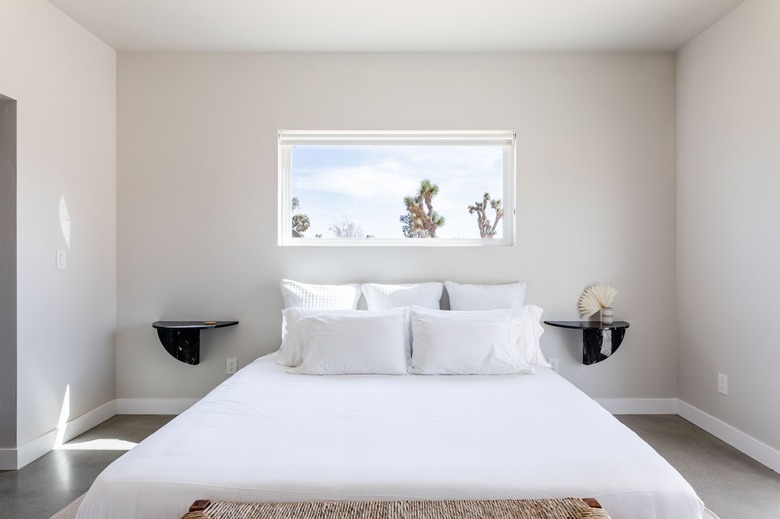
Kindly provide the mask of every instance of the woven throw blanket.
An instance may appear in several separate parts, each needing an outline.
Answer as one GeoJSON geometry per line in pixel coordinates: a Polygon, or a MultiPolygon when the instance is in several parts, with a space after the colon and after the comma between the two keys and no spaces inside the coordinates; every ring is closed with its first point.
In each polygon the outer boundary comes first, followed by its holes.
{"type": "MultiPolygon", "coordinates": [[[[594,508],[581,499],[567,498],[562,499],[470,501],[380,501],[376,502],[360,501],[287,502],[281,503],[240,503],[220,501],[197,501],[183,519],[451,519],[455,518],[472,519],[609,519],[609,515],[601,508],[594,508]]],[[[588,500],[593,506],[598,506],[596,502],[588,500]]]]}

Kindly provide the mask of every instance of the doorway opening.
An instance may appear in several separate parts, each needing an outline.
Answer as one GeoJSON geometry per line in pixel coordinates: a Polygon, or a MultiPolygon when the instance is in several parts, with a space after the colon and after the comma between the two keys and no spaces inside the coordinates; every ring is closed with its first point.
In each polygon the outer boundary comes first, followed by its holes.
{"type": "MultiPolygon", "coordinates": [[[[17,260],[17,101],[0,94],[0,448],[15,448],[17,436],[17,260]]],[[[0,466],[0,470],[15,468],[0,466]]]]}

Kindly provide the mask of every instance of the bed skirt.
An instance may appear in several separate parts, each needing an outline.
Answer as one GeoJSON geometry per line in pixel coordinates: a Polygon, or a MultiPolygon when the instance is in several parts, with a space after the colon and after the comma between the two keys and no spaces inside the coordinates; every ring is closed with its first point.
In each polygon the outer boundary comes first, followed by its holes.
{"type": "Polygon", "coordinates": [[[455,518],[488,519],[609,519],[609,515],[602,509],[596,500],[567,498],[565,499],[513,500],[414,501],[349,501],[289,502],[243,503],[221,501],[196,501],[182,519],[287,519],[293,517],[297,519],[450,519],[455,518]]]}

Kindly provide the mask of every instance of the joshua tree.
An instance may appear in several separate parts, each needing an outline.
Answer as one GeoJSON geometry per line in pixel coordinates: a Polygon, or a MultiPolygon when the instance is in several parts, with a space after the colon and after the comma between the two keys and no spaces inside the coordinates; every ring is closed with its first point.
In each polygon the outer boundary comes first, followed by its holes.
{"type": "Polygon", "coordinates": [[[310,226],[310,221],[308,216],[304,214],[297,214],[292,216],[292,227],[293,231],[297,233],[302,237],[305,232],[310,226]]]}
{"type": "Polygon", "coordinates": [[[470,214],[477,213],[478,220],[477,221],[481,238],[493,238],[496,233],[496,229],[499,222],[503,216],[503,210],[501,206],[501,200],[491,200],[490,193],[485,193],[481,202],[477,202],[467,207],[470,214]],[[495,220],[491,223],[487,215],[487,210],[488,202],[495,213],[495,220]]]}
{"type": "Polygon", "coordinates": [[[409,211],[398,218],[402,224],[402,232],[405,238],[425,238],[428,236],[427,232],[421,229],[416,231],[413,222],[413,216],[409,211]]]}
{"type": "Polygon", "coordinates": [[[421,180],[420,187],[416,196],[409,196],[404,198],[404,204],[408,213],[401,215],[400,220],[403,224],[403,232],[406,237],[431,238],[435,238],[437,228],[444,225],[446,219],[437,212],[433,210],[432,199],[439,194],[439,187],[428,179],[421,180]]]}
{"type": "MultiPolygon", "coordinates": [[[[305,232],[310,226],[310,221],[308,215],[304,214],[296,214],[292,216],[292,228],[294,237],[302,237],[305,232]]],[[[299,208],[300,205],[298,197],[293,197],[291,202],[292,212],[299,208]]]]}

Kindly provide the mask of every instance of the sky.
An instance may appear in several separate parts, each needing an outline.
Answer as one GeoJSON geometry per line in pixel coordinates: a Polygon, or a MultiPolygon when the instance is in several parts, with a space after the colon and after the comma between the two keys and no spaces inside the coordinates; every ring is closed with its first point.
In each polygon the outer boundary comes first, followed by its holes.
{"type": "MultiPolygon", "coordinates": [[[[503,148],[499,146],[361,145],[295,145],[292,150],[291,178],[292,196],[298,198],[300,206],[294,212],[308,215],[312,226],[305,233],[305,238],[313,238],[315,234],[334,237],[329,228],[335,222],[347,219],[359,225],[364,233],[379,238],[403,238],[400,216],[406,212],[404,202],[405,196],[415,196],[423,179],[428,179],[439,186],[439,195],[433,199],[433,209],[446,218],[445,224],[437,229],[437,238],[479,238],[476,214],[469,214],[467,206],[481,200],[484,193],[489,192],[492,198],[503,198],[503,148]]],[[[498,225],[496,238],[502,238],[502,226],[498,225]]],[[[489,208],[488,214],[492,221],[495,215],[489,208]]]]}

